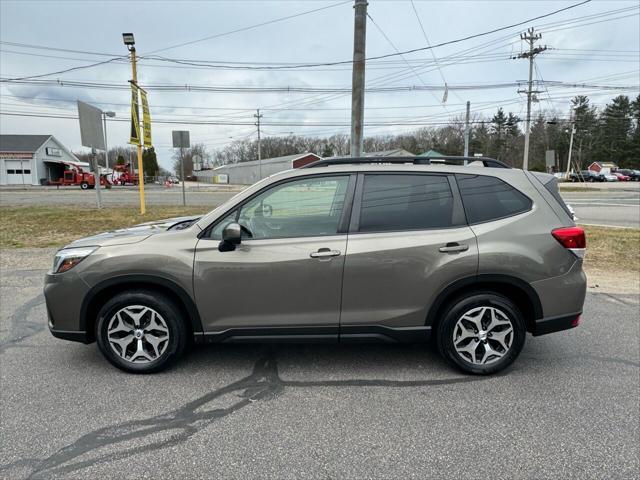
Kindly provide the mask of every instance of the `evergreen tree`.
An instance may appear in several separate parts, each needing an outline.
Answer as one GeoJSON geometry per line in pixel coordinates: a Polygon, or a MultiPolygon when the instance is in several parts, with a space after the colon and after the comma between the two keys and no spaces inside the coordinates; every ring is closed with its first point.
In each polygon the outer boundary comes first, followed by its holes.
{"type": "Polygon", "coordinates": [[[159,171],[156,153],[153,147],[143,149],[142,159],[143,163],[143,168],[145,176],[157,176],[159,171]]]}
{"type": "Polygon", "coordinates": [[[599,120],[601,127],[601,138],[595,150],[598,156],[597,161],[613,161],[621,167],[631,166],[633,162],[631,144],[632,128],[631,105],[628,97],[624,95],[620,95],[612,100],[599,115],[599,120]]]}

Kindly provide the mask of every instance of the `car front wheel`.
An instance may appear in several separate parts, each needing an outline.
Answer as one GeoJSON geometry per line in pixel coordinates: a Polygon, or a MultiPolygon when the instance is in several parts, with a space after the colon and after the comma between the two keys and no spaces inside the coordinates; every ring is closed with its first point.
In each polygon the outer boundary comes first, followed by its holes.
{"type": "Polygon", "coordinates": [[[155,292],[133,291],[116,295],[103,306],[99,313],[96,336],[99,348],[105,357],[114,365],[123,370],[134,373],[153,373],[165,369],[181,356],[186,346],[187,332],[180,310],[169,298],[155,292]]]}
{"type": "Polygon", "coordinates": [[[516,306],[508,298],[492,293],[475,293],[454,301],[446,313],[437,331],[437,342],[440,353],[447,361],[465,372],[475,374],[492,374],[504,369],[515,360],[524,346],[526,331],[524,319],[516,306]]]}

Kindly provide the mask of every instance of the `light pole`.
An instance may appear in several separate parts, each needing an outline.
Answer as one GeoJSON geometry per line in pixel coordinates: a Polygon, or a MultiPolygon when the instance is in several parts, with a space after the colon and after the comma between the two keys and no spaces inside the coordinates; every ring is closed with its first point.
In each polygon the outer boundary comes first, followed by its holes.
{"type": "Polygon", "coordinates": [[[107,117],[114,118],[116,115],[116,113],[112,111],[104,111],[102,112],[104,131],[105,154],[105,167],[108,171],[109,166],[108,157],[108,153],[107,132],[107,126],[106,119],[107,117]]]}
{"type": "MultiPolygon", "coordinates": [[[[140,203],[140,211],[143,216],[146,212],[146,208],[144,194],[144,176],[142,156],[142,139],[138,132],[137,146],[138,180],[140,203]]],[[[135,42],[133,33],[122,33],[123,41],[130,53],[132,68],[132,88],[138,89],[137,80],[137,72],[136,55],[135,42]]],[[[134,119],[137,125],[132,125],[133,128],[139,132],[140,126],[138,114],[137,95],[137,90],[135,90],[136,105],[135,103],[136,114],[134,119]]],[[[132,110],[134,106],[132,105],[132,110]]]]}
{"type": "MultiPolygon", "coordinates": [[[[564,178],[568,180],[570,175],[571,164],[572,154],[574,135],[576,133],[575,120],[576,119],[572,119],[569,124],[571,129],[570,132],[570,139],[568,155],[567,162],[567,166],[564,178]]],[[[545,122],[549,125],[556,125],[558,122],[554,120],[545,122]]]]}

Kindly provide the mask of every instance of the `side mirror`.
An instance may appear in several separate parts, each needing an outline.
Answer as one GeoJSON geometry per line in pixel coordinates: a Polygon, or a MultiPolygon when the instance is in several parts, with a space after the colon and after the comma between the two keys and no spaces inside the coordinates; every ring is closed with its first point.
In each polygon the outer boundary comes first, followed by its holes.
{"type": "Polygon", "coordinates": [[[242,230],[240,224],[236,223],[230,223],[225,226],[222,232],[222,240],[219,245],[218,249],[222,252],[235,250],[236,246],[241,243],[241,238],[242,230]]]}

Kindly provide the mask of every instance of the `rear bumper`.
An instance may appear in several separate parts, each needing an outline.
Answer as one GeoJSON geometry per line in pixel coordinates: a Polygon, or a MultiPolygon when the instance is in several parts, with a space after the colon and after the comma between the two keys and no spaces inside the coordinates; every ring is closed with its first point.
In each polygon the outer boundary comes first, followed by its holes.
{"type": "MultiPolygon", "coordinates": [[[[582,260],[576,259],[569,271],[562,275],[538,281],[531,283],[541,302],[542,310],[544,318],[536,321],[547,323],[545,322],[557,323],[562,318],[578,315],[583,309],[587,287],[587,280],[582,267],[582,260]]],[[[566,253],[570,255],[574,254],[566,253]]]]}
{"type": "Polygon", "coordinates": [[[579,312],[574,314],[547,318],[536,320],[535,324],[532,331],[533,336],[537,336],[573,328],[577,327],[580,322],[580,316],[582,312],[579,312]]]}

